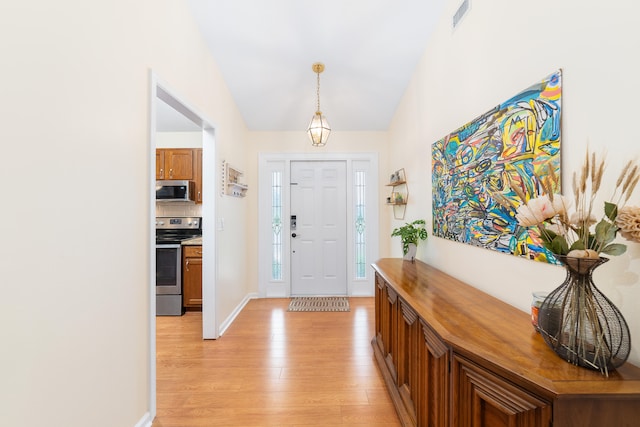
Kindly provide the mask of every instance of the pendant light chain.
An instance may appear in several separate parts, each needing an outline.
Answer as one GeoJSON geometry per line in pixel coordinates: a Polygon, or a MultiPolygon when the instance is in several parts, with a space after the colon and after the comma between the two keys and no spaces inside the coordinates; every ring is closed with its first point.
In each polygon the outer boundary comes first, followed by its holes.
{"type": "Polygon", "coordinates": [[[320,74],[321,73],[317,72],[317,112],[320,112],[320,74]]]}

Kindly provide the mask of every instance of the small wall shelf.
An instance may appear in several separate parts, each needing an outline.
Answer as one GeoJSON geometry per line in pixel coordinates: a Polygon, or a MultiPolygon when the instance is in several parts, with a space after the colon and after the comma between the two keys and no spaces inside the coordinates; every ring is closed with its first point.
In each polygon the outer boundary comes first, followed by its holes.
{"type": "Polygon", "coordinates": [[[235,197],[244,197],[248,189],[247,185],[240,181],[244,173],[232,166],[228,162],[224,161],[222,163],[223,174],[222,181],[222,194],[224,194],[235,197]]]}
{"type": "Polygon", "coordinates": [[[391,192],[386,201],[387,205],[393,206],[394,216],[395,219],[404,219],[409,194],[404,167],[391,174],[389,182],[387,186],[391,187],[391,192]]]}

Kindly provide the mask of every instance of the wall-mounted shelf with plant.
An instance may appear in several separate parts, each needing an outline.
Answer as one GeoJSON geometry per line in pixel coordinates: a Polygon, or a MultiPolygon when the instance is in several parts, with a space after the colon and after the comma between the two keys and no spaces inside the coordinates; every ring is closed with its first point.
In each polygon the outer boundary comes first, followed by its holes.
{"type": "Polygon", "coordinates": [[[404,167],[392,173],[387,186],[391,187],[391,192],[386,200],[386,204],[393,206],[395,219],[404,219],[406,207],[408,200],[409,194],[404,167]]]}

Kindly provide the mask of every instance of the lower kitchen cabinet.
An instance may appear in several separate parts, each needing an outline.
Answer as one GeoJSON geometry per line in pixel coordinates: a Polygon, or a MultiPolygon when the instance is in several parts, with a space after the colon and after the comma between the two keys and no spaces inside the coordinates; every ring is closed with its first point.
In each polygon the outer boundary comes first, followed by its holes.
{"type": "Polygon", "coordinates": [[[632,426],[640,419],[640,368],[627,363],[606,375],[569,364],[556,355],[533,328],[528,314],[480,291],[420,261],[411,262],[400,259],[382,259],[373,264],[375,275],[375,334],[372,345],[375,357],[403,426],[438,427],[575,427],[632,426]]]}
{"type": "Polygon", "coordinates": [[[183,304],[186,309],[196,310],[201,309],[202,305],[202,246],[186,245],[183,248],[182,276],[183,284],[183,304]]]}

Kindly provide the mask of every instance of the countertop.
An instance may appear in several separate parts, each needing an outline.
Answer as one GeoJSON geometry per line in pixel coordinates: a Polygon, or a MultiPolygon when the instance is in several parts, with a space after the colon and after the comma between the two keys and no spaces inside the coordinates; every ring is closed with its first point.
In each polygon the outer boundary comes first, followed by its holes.
{"type": "Polygon", "coordinates": [[[201,237],[196,237],[189,239],[183,240],[181,241],[181,245],[191,245],[193,246],[202,245],[202,237],[200,236],[201,237]]]}

